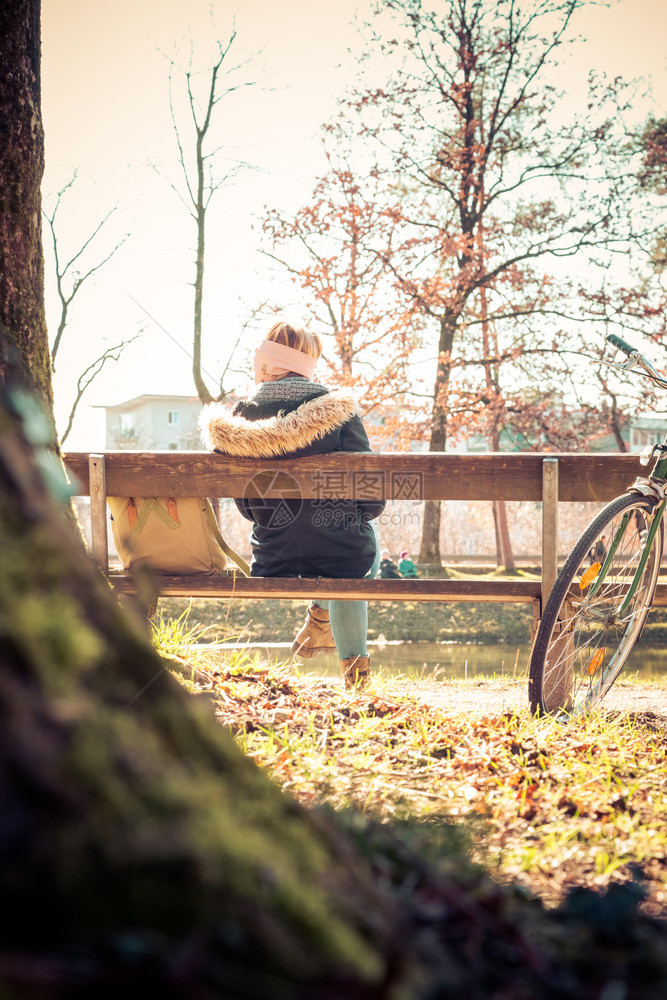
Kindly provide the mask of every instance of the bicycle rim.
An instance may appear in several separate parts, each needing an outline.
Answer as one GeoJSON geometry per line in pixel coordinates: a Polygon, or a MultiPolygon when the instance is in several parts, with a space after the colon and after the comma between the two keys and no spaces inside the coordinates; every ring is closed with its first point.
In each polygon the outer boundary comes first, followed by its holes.
{"type": "Polygon", "coordinates": [[[529,680],[529,696],[532,711],[570,717],[587,711],[600,702],[617,678],[640,635],[650,609],[658,578],[663,547],[664,523],[660,520],[645,565],[641,568],[641,558],[654,518],[660,514],[662,505],[654,499],[628,493],[616,499],[597,515],[575,545],[559,575],[545,607],[532,653],[529,680]]]}

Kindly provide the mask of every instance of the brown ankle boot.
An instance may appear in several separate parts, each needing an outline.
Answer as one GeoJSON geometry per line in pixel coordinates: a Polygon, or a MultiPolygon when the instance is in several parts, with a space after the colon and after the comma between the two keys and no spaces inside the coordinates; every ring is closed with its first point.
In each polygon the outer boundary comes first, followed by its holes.
{"type": "Polygon", "coordinates": [[[340,661],[345,687],[349,689],[365,687],[369,683],[371,675],[370,662],[370,656],[357,656],[339,660],[340,661]]]}
{"type": "Polygon", "coordinates": [[[296,637],[291,651],[305,658],[309,658],[317,654],[335,651],[335,644],[329,622],[329,613],[314,603],[310,604],[305,622],[296,637]]]}

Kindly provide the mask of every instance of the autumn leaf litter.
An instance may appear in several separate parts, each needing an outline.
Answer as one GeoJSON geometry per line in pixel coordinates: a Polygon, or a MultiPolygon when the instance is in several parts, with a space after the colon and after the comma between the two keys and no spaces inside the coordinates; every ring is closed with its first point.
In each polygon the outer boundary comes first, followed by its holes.
{"type": "Polygon", "coordinates": [[[184,662],[176,673],[193,690],[211,699],[218,722],[230,729],[243,750],[304,805],[326,804],[336,809],[353,807],[378,820],[436,820],[463,825],[469,839],[471,856],[498,878],[520,884],[550,905],[557,905],[574,886],[605,888],[614,883],[634,881],[644,891],[643,911],[659,917],[667,914],[667,754],[661,720],[649,714],[602,711],[567,725],[548,719],[535,719],[526,711],[462,711],[425,704],[409,693],[396,693],[389,678],[378,677],[367,691],[347,693],[338,680],[299,677],[288,664],[275,664],[241,651],[184,662]]]}

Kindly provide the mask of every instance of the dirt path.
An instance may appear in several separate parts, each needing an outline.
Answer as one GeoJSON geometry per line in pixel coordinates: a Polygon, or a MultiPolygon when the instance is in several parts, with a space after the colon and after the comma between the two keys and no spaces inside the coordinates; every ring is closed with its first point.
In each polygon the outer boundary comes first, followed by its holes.
{"type": "MultiPolygon", "coordinates": [[[[457,712],[467,710],[480,714],[489,712],[514,711],[518,713],[528,712],[527,689],[525,679],[516,680],[497,678],[474,678],[466,680],[416,681],[405,681],[387,682],[387,693],[402,697],[412,695],[425,704],[457,712]]],[[[605,700],[605,708],[610,712],[636,713],[667,731],[667,687],[661,684],[634,684],[620,680],[610,691],[605,700]]]]}

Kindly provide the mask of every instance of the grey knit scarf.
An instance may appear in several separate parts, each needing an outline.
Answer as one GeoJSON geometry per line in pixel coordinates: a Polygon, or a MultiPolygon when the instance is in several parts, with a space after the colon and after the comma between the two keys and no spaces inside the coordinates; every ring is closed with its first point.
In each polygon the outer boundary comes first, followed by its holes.
{"type": "Polygon", "coordinates": [[[249,420],[256,420],[276,415],[280,412],[290,412],[298,408],[302,403],[327,393],[327,388],[302,376],[290,376],[274,382],[260,383],[252,396],[247,400],[241,400],[234,407],[232,412],[249,420]]]}
{"type": "Polygon", "coordinates": [[[329,391],[325,387],[302,376],[290,376],[277,381],[260,383],[256,390],[249,400],[259,405],[280,403],[301,402],[321,395],[329,391]]]}

